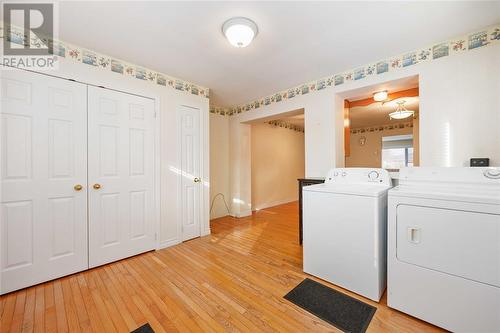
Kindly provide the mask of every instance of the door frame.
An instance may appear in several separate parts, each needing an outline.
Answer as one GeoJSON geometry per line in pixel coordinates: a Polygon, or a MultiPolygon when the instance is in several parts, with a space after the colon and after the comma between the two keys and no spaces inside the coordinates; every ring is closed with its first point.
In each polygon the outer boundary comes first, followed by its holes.
{"type": "Polygon", "coordinates": [[[200,233],[200,237],[205,236],[211,233],[209,222],[209,212],[208,214],[210,180],[209,182],[209,165],[208,161],[209,153],[209,129],[207,125],[209,120],[209,114],[202,112],[202,106],[194,103],[183,103],[176,106],[176,135],[177,147],[176,162],[178,171],[177,184],[177,201],[176,205],[177,209],[177,237],[178,243],[183,243],[182,220],[182,176],[181,171],[182,159],[181,140],[182,133],[180,124],[181,118],[181,107],[186,107],[200,112],[199,122],[200,132],[199,140],[200,170],[201,183],[202,187],[200,197],[200,210],[199,214],[200,218],[199,228],[200,233]]]}
{"type": "MultiPolygon", "coordinates": [[[[155,122],[154,129],[154,192],[154,211],[155,219],[154,223],[155,229],[155,250],[159,250],[161,248],[160,243],[161,211],[160,212],[161,196],[160,198],[161,190],[161,137],[161,99],[160,95],[147,90],[134,83],[128,84],[128,80],[121,80],[118,88],[116,82],[110,83],[117,88],[112,88],[83,80],[79,80],[58,75],[48,74],[47,72],[14,68],[10,69],[11,70],[19,70],[69,81],[80,83],[86,85],[128,94],[150,99],[154,101],[155,122]]],[[[0,72],[3,70],[0,66],[0,72]]],[[[88,107],[87,109],[87,118],[88,116],[88,107]]]]}

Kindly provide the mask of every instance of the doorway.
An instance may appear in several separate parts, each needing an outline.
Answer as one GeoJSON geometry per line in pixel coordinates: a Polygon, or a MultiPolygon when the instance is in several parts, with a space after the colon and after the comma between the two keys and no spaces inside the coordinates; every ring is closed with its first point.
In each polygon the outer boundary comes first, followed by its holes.
{"type": "Polygon", "coordinates": [[[305,168],[304,127],[304,110],[300,109],[294,113],[274,119],[251,123],[251,178],[252,212],[283,204],[298,201],[297,178],[304,178],[305,168]]]}
{"type": "Polygon", "coordinates": [[[384,168],[391,172],[397,172],[402,167],[419,166],[419,92],[418,79],[409,80],[404,86],[386,83],[383,90],[375,86],[372,92],[367,95],[346,99],[344,105],[345,128],[344,135],[345,167],[361,167],[384,168]]]}

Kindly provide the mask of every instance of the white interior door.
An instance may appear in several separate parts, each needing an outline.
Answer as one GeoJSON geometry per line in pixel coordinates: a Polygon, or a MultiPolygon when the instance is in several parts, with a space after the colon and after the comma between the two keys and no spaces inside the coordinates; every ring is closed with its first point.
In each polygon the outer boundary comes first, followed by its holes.
{"type": "Polygon", "coordinates": [[[179,111],[181,152],[181,209],[182,231],[182,240],[184,241],[200,236],[201,206],[201,199],[203,183],[201,177],[201,169],[200,164],[201,160],[200,151],[200,109],[185,106],[181,106],[179,111]]]}
{"type": "Polygon", "coordinates": [[[150,250],[155,248],[154,157],[155,142],[154,138],[155,126],[154,101],[150,99],[106,89],[88,86],[89,121],[89,136],[89,168],[88,172],[89,190],[89,258],[90,268],[150,250]]]}
{"type": "Polygon", "coordinates": [[[88,265],[87,242],[87,190],[86,186],[87,170],[87,145],[86,128],[87,114],[86,85],[21,70],[1,70],[1,225],[0,232],[1,292],[4,293],[86,269],[88,265]]]}

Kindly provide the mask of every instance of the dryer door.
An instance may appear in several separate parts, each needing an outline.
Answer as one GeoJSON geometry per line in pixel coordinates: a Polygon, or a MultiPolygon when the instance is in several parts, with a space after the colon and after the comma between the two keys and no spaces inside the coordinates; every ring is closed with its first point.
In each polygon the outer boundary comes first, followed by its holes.
{"type": "Polygon", "coordinates": [[[500,215],[447,209],[442,208],[415,206],[402,204],[397,207],[397,257],[400,261],[490,285],[500,288],[500,215]]]}

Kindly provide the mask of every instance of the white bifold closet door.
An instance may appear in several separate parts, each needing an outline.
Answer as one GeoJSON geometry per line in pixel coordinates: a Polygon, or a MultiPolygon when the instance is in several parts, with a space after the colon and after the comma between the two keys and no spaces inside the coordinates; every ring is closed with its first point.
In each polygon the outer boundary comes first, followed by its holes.
{"type": "Polygon", "coordinates": [[[155,127],[154,100],[101,88],[88,86],[88,146],[89,218],[89,266],[93,267],[151,250],[155,248],[154,170],[154,135],[155,127]]]}
{"type": "Polygon", "coordinates": [[[87,232],[87,85],[20,70],[1,70],[1,183],[0,238],[1,294],[86,269],[88,265],[87,232]]]}
{"type": "Polygon", "coordinates": [[[29,286],[154,249],[156,241],[154,182],[155,123],[154,100],[21,70],[1,70],[1,134],[0,249],[0,294],[29,286]]]}

